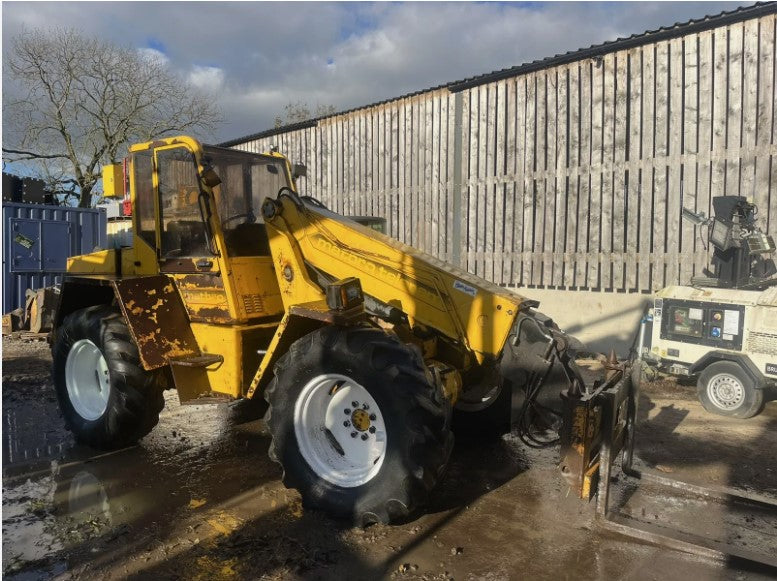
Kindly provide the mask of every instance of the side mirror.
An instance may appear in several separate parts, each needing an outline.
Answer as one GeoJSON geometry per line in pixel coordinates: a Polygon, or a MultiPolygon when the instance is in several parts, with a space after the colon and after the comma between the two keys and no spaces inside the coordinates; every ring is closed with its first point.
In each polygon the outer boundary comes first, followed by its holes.
{"type": "Polygon", "coordinates": [[[203,170],[200,176],[200,178],[205,185],[211,188],[221,185],[222,181],[212,166],[208,165],[203,170]]]}
{"type": "Polygon", "coordinates": [[[300,177],[307,177],[307,167],[303,164],[292,164],[292,176],[295,180],[300,177]]]}

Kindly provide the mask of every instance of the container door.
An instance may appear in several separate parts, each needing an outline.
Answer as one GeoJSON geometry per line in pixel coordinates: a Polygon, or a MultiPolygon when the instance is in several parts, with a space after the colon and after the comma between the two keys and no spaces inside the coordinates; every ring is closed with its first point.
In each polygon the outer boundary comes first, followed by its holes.
{"type": "MultiPolygon", "coordinates": [[[[41,248],[42,257],[41,262],[41,271],[46,272],[65,272],[67,267],[67,258],[71,255],[70,248],[70,240],[71,224],[67,222],[51,221],[41,222],[42,243],[41,248]]],[[[92,251],[89,248],[87,252],[92,251]]]]}
{"type": "Polygon", "coordinates": [[[10,220],[10,224],[11,272],[16,272],[41,271],[41,242],[39,220],[19,219],[15,218],[10,220]]]}

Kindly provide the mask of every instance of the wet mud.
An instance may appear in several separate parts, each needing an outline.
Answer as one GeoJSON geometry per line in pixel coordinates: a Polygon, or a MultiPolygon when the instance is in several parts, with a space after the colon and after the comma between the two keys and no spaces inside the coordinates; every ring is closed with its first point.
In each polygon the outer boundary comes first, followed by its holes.
{"type": "MultiPolygon", "coordinates": [[[[424,514],[403,525],[354,528],[302,507],[297,493],[282,487],[280,469],[266,457],[270,439],[254,410],[242,405],[181,406],[170,391],[158,427],[136,446],[106,454],[77,445],[63,426],[50,377],[50,356],[47,343],[3,338],[3,463],[2,538],[3,576],[8,579],[502,579],[768,579],[774,572],[703,558],[635,541],[603,530],[596,522],[594,504],[580,501],[567,489],[556,468],[558,449],[533,450],[511,436],[487,442],[458,441],[448,469],[424,514]]],[[[695,484],[731,486],[777,500],[777,403],[769,403],[764,413],[750,421],[730,420],[707,414],[695,400],[693,388],[665,381],[646,384],[640,399],[636,465],[695,484]]],[[[777,514],[728,505],[619,479],[613,485],[613,505],[625,516],[767,552],[777,546],[777,514]]]]}

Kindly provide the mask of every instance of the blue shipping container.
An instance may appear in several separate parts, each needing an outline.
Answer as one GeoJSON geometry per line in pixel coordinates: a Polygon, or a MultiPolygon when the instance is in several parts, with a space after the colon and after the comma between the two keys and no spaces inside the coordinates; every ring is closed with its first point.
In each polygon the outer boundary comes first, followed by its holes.
{"type": "Polygon", "coordinates": [[[55,285],[61,282],[68,257],[91,252],[97,249],[106,248],[107,240],[106,226],[107,222],[105,210],[18,203],[3,203],[3,314],[24,305],[26,288],[37,289],[55,285]]]}

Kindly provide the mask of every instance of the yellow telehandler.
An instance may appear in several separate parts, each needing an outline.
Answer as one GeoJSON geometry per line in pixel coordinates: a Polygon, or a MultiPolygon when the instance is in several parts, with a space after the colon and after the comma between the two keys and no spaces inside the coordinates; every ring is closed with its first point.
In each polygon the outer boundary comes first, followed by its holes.
{"type": "MultiPolygon", "coordinates": [[[[131,146],[126,163],[104,167],[105,194],[120,196],[128,185],[132,207],[133,245],[70,258],[63,283],[52,339],[54,381],[64,419],[79,441],[98,448],[115,448],[133,443],[154,428],[164,403],[162,390],[175,388],[182,403],[221,402],[244,398],[268,402],[265,420],[273,438],[269,455],[283,467],[285,485],[299,490],[305,504],[363,524],[405,519],[421,507],[444,470],[453,446],[453,434],[502,435],[515,423],[531,444],[544,441],[531,425],[549,428],[558,423],[559,414],[541,403],[543,393],[562,406],[558,393],[543,387],[560,378],[567,393],[579,402],[594,393],[577,371],[570,339],[535,308],[537,303],[473,276],[326,209],[318,200],[298,195],[294,181],[304,170],[276,152],[263,155],[205,145],[189,137],[174,137],[131,146]]],[[[595,415],[587,404],[568,412],[567,426],[577,431],[566,444],[576,458],[561,469],[579,483],[589,477],[596,460],[578,440],[592,437],[595,415]]]]}

